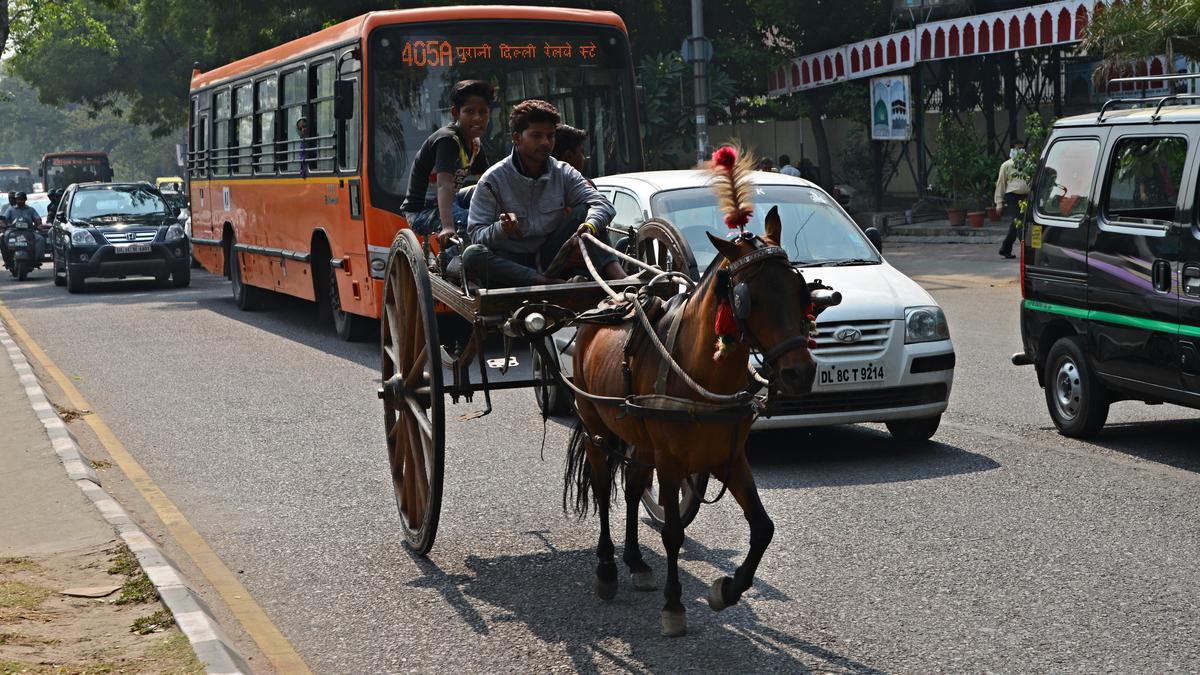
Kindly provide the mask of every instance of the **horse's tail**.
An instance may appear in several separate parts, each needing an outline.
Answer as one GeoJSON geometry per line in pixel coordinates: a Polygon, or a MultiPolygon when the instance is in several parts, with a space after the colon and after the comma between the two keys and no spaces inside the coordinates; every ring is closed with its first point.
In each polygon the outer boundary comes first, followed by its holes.
{"type": "MultiPolygon", "coordinates": [[[[581,421],[576,420],[568,444],[565,472],[564,476],[563,507],[564,514],[582,519],[598,507],[590,464],[588,459],[586,438],[587,432],[581,421]]],[[[612,460],[610,452],[610,458],[606,464],[611,485],[620,463],[612,460]]],[[[613,492],[610,488],[610,501],[613,492]]]]}

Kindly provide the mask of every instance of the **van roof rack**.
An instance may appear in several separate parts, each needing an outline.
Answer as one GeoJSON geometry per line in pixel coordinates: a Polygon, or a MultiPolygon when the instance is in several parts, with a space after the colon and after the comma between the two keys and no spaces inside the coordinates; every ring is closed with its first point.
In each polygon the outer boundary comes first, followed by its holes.
{"type": "MultiPolygon", "coordinates": [[[[1110,98],[1102,106],[1097,118],[1097,123],[1102,123],[1106,112],[1114,105],[1127,104],[1156,104],[1154,113],[1151,117],[1151,122],[1157,122],[1161,117],[1161,109],[1169,102],[1191,100],[1200,100],[1200,95],[1190,94],[1170,94],[1165,96],[1148,98],[1110,98]]],[[[1200,79],[1200,73],[1186,73],[1188,74],[1165,75],[1154,75],[1116,78],[1108,81],[1106,85],[1106,93],[1115,84],[1163,82],[1174,82],[1200,79]]]]}

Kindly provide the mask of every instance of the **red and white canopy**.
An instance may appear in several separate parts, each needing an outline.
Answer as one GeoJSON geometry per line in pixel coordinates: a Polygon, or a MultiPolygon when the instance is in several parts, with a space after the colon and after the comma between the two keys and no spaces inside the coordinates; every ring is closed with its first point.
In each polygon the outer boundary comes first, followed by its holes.
{"type": "MultiPolygon", "coordinates": [[[[920,24],[911,29],[795,58],[785,65],[770,72],[768,76],[768,95],[777,96],[841,82],[909,68],[919,61],[931,61],[1080,42],[1092,16],[1112,0],[1060,0],[1054,2],[1022,8],[968,16],[920,24]]],[[[1165,64],[1160,60],[1153,60],[1158,66],[1160,74],[1165,64]]]]}

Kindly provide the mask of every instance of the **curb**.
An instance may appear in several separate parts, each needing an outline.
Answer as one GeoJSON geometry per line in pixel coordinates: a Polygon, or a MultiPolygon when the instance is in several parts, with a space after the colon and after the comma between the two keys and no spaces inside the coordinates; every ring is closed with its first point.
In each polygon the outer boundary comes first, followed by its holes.
{"type": "Polygon", "coordinates": [[[100,480],[91,467],[83,458],[76,442],[65,424],[58,416],[25,356],[8,332],[4,322],[0,319],[0,344],[5,348],[34,411],[44,427],[53,447],[70,478],[115,530],[137,559],[208,673],[215,675],[254,672],[224,634],[209,607],[187,583],[179,569],[130,517],[126,511],[102,488],[100,480]]]}

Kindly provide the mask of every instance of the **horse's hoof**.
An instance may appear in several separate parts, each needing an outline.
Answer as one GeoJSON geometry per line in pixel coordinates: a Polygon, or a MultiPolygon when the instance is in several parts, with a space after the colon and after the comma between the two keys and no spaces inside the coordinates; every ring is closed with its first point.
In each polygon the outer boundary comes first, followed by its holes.
{"type": "Polygon", "coordinates": [[[617,580],[613,580],[607,581],[597,578],[595,584],[595,591],[597,596],[602,600],[607,601],[611,601],[617,596],[618,584],[617,580]]]}
{"type": "Polygon", "coordinates": [[[664,609],[661,616],[663,637],[677,637],[685,635],[687,631],[686,622],[686,616],[683,611],[673,612],[664,609]]]}
{"type": "Polygon", "coordinates": [[[726,583],[731,581],[730,577],[723,576],[715,580],[711,586],[709,595],[707,599],[710,608],[715,611],[722,611],[732,604],[725,601],[723,590],[726,583]]]}
{"type": "Polygon", "coordinates": [[[632,572],[631,579],[632,588],[636,591],[653,591],[658,588],[653,571],[645,570],[647,571],[632,572]]]}

